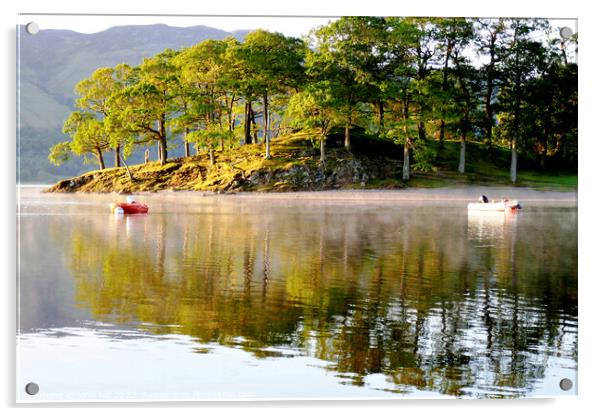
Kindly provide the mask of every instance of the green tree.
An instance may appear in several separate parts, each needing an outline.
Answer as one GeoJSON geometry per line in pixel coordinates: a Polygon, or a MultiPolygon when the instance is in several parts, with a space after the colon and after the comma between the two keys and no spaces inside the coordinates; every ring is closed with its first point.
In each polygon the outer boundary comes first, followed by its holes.
{"type": "Polygon", "coordinates": [[[253,108],[253,104],[258,98],[259,89],[254,78],[254,71],[252,67],[249,63],[249,52],[247,46],[240,43],[234,40],[229,42],[224,58],[226,65],[227,77],[229,89],[234,92],[240,97],[244,99],[243,120],[243,140],[245,144],[254,144],[258,141],[256,134],[252,134],[252,125],[255,125],[255,112],[253,108]]]}
{"type": "Polygon", "coordinates": [[[341,117],[339,108],[341,104],[336,95],[331,93],[329,84],[329,81],[320,81],[310,85],[303,91],[292,96],[288,104],[286,115],[291,125],[300,128],[319,131],[320,155],[320,162],[324,165],[326,159],[325,148],[325,142],[328,135],[332,128],[346,119],[341,117]]]}
{"type": "Polygon", "coordinates": [[[145,58],[140,66],[131,75],[129,85],[110,97],[109,103],[115,110],[109,115],[108,120],[111,127],[129,134],[128,146],[152,143],[157,143],[158,149],[158,157],[161,165],[165,164],[168,156],[167,144],[171,137],[169,126],[178,113],[180,109],[176,100],[179,91],[173,58],[179,53],[171,50],[166,50],[151,58],[145,58]]]}
{"type": "Polygon", "coordinates": [[[361,103],[369,102],[376,106],[379,116],[379,127],[382,127],[384,120],[384,98],[382,93],[383,85],[386,79],[386,73],[383,69],[385,62],[387,29],[385,19],[378,17],[343,17],[315,30],[311,34],[311,45],[317,52],[308,64],[308,71],[310,76],[320,76],[328,78],[330,93],[336,95],[341,114],[345,121],[344,128],[345,134],[344,145],[349,150],[351,146],[350,130],[353,123],[364,115],[362,109],[361,103]]]}
{"type": "Polygon", "coordinates": [[[563,55],[557,51],[550,49],[540,75],[526,81],[524,88],[525,107],[530,111],[525,111],[521,119],[525,132],[523,146],[523,150],[538,157],[539,168],[544,171],[548,166],[548,155],[553,156],[553,161],[556,165],[571,168],[576,167],[577,144],[577,66],[573,64],[566,64],[563,55]]]}
{"type": "Polygon", "coordinates": [[[467,136],[473,125],[473,119],[478,109],[478,95],[480,88],[480,77],[478,71],[471,65],[469,60],[461,54],[461,48],[456,48],[453,53],[452,57],[454,64],[453,74],[456,84],[452,98],[455,106],[452,111],[457,115],[459,121],[460,137],[460,152],[458,166],[458,173],[465,173],[467,136]]]}
{"type": "MultiPolygon", "coordinates": [[[[78,82],[75,87],[75,91],[78,97],[75,102],[76,111],[66,120],[64,132],[78,139],[73,145],[66,146],[62,143],[53,148],[49,157],[54,163],[61,163],[70,157],[64,152],[72,151],[79,149],[77,154],[83,154],[88,152],[89,144],[95,140],[103,141],[102,151],[113,149],[115,154],[114,161],[116,167],[120,167],[120,150],[122,143],[122,138],[119,131],[109,130],[107,125],[104,121],[112,111],[109,101],[111,96],[123,89],[130,69],[125,63],[112,68],[105,67],[95,70],[90,77],[78,82]],[[91,132],[89,128],[92,120],[96,120],[101,126],[103,131],[101,140],[99,137],[91,138],[90,135],[99,136],[95,132],[91,132]],[[77,134],[78,127],[82,129],[81,133],[77,134]],[[81,148],[82,142],[88,142],[81,148]]],[[[104,159],[101,163],[104,167],[104,159]]]]}
{"type": "Polygon", "coordinates": [[[406,22],[414,27],[411,36],[407,39],[409,42],[408,46],[413,60],[413,65],[415,69],[414,80],[416,87],[415,102],[417,106],[416,119],[418,126],[418,137],[423,143],[427,138],[426,128],[426,122],[432,115],[432,97],[426,92],[428,91],[429,79],[433,70],[433,66],[436,62],[437,56],[437,35],[436,28],[430,18],[405,18],[406,22]]]}
{"type": "Polygon", "coordinates": [[[476,19],[476,26],[477,35],[475,39],[478,54],[487,58],[482,70],[485,77],[485,89],[483,93],[484,98],[485,114],[484,124],[485,130],[485,137],[490,147],[492,146],[492,131],[495,123],[494,116],[494,93],[501,81],[502,75],[502,71],[500,67],[505,57],[505,50],[510,40],[510,36],[507,19],[499,18],[501,19],[476,19]]]}
{"type": "Polygon", "coordinates": [[[400,18],[388,18],[389,30],[386,53],[389,57],[388,72],[388,81],[384,87],[384,93],[391,108],[390,116],[386,120],[387,137],[395,141],[403,144],[403,157],[402,180],[406,181],[410,179],[410,151],[415,147],[414,134],[419,132],[419,123],[415,122],[421,117],[422,111],[420,100],[420,82],[418,78],[418,68],[417,57],[415,53],[416,45],[420,42],[421,32],[412,19],[400,18]]]}
{"type": "MultiPolygon", "coordinates": [[[[453,85],[450,85],[450,72],[454,71],[454,66],[463,56],[464,49],[469,46],[474,37],[473,21],[463,18],[442,18],[438,19],[433,19],[434,29],[434,38],[437,43],[436,50],[438,54],[439,64],[443,66],[440,70],[435,72],[438,77],[431,77],[434,85],[429,90],[429,94],[433,103],[433,108],[439,109],[439,130],[438,134],[439,142],[443,143],[445,136],[445,130],[448,113],[453,101],[453,85]]],[[[453,114],[451,119],[455,118],[453,114]]]]}
{"type": "Polygon", "coordinates": [[[511,123],[501,127],[500,137],[508,141],[511,149],[510,178],[513,184],[517,182],[518,147],[524,144],[526,133],[526,126],[522,118],[531,111],[527,106],[526,96],[524,91],[525,85],[529,80],[539,75],[546,61],[546,49],[542,43],[531,38],[530,34],[537,30],[544,30],[548,24],[545,20],[510,19],[509,28],[511,35],[511,41],[506,51],[503,66],[505,77],[505,84],[501,89],[499,98],[501,107],[507,115],[504,117],[505,123],[511,123]]]}
{"type": "MultiPolygon", "coordinates": [[[[183,51],[174,61],[176,65],[182,92],[177,99],[182,102],[180,115],[176,118],[176,122],[183,127],[186,136],[190,129],[197,131],[188,140],[196,141],[197,145],[213,143],[213,139],[217,139],[223,151],[225,139],[232,137],[234,128],[233,109],[234,104],[237,99],[236,93],[232,88],[232,83],[226,60],[226,51],[229,46],[238,44],[234,39],[223,40],[207,40],[183,51]],[[206,134],[199,130],[207,130],[206,134]],[[207,138],[211,138],[208,143],[207,138]]],[[[213,144],[209,147],[213,150],[213,144]]]]}
{"type": "Polygon", "coordinates": [[[69,142],[62,142],[55,145],[50,149],[49,161],[55,165],[59,165],[70,159],[70,153],[83,156],[85,161],[89,162],[88,155],[95,155],[100,169],[104,169],[105,165],[103,153],[109,149],[111,144],[111,135],[104,120],[99,120],[93,115],[87,112],[77,112],[72,112],[64,124],[63,133],[68,134],[73,139],[69,142]]]}
{"type": "Polygon", "coordinates": [[[257,30],[247,35],[239,52],[242,63],[242,69],[249,77],[246,83],[249,90],[262,99],[263,107],[263,126],[264,138],[267,160],[271,157],[270,153],[269,108],[269,100],[271,95],[289,88],[299,87],[304,74],[304,70],[302,64],[305,53],[304,43],[299,39],[285,36],[279,33],[273,33],[263,30],[257,30]]]}

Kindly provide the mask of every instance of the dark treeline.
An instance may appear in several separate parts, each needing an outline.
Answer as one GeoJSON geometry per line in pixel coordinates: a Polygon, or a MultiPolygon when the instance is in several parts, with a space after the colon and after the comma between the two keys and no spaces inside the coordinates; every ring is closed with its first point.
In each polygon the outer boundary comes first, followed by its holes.
{"type": "Polygon", "coordinates": [[[576,169],[577,156],[577,35],[563,40],[545,19],[504,19],[345,17],[313,30],[304,40],[262,30],[250,33],[242,43],[234,39],[208,40],[178,51],[166,50],[133,67],[125,64],[99,69],[76,85],[76,109],[65,122],[64,131],[71,139],[57,144],[50,149],[49,161],[59,165],[74,154],[96,159],[101,170],[106,167],[105,154],[112,153],[117,167],[137,148],[157,147],[157,159],[164,165],[170,148],[183,145],[185,157],[206,151],[213,165],[216,151],[262,142],[265,146],[265,157],[270,159],[270,141],[285,132],[304,130],[313,132],[320,142],[320,160],[326,160],[325,142],[335,129],[344,132],[344,146],[351,151],[351,133],[360,129],[366,134],[403,145],[403,180],[409,180],[412,169],[429,169],[438,154],[430,142],[459,141],[458,171],[464,174],[467,158],[466,143],[473,140],[487,145],[492,153],[499,147],[511,149],[510,178],[516,182],[518,156],[536,161],[541,169],[576,169]]]}

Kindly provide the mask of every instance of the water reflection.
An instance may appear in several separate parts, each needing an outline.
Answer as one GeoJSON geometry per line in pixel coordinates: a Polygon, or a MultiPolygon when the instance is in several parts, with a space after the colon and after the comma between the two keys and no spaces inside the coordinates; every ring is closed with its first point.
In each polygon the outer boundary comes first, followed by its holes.
{"type": "Polygon", "coordinates": [[[157,335],[181,334],[193,337],[199,343],[241,348],[259,360],[270,357],[290,358],[291,352],[323,360],[344,385],[365,386],[372,375],[381,374],[388,378],[385,390],[402,393],[422,390],[457,396],[500,397],[529,395],[548,375],[553,356],[569,359],[570,367],[576,370],[577,348],[577,251],[575,210],[543,207],[513,215],[469,214],[460,206],[407,206],[270,204],[222,201],[188,205],[175,215],[162,208],[147,216],[114,217],[103,213],[86,217],[49,217],[38,226],[48,230],[48,240],[28,241],[24,249],[46,244],[61,248],[61,262],[74,280],[73,300],[95,320],[150,330],[157,335]]]}

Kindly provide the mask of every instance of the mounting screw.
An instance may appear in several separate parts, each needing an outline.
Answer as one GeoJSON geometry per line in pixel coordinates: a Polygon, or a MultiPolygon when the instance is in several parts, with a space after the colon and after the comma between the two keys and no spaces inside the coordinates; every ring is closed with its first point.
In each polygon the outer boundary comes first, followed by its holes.
{"type": "Polygon", "coordinates": [[[564,27],[560,28],[560,35],[562,39],[566,40],[570,39],[573,34],[573,32],[571,28],[567,27],[564,27]]]}
{"type": "Polygon", "coordinates": [[[39,387],[36,383],[32,382],[30,382],[25,386],[25,390],[27,394],[32,395],[36,395],[39,391],[39,387]]]}
{"type": "Polygon", "coordinates": [[[570,390],[573,386],[573,382],[569,379],[568,378],[564,378],[560,381],[559,385],[562,390],[566,391],[570,390]]]}
{"type": "Polygon", "coordinates": [[[32,35],[39,33],[39,28],[38,24],[34,22],[29,22],[31,23],[27,23],[25,27],[26,32],[32,35]]]}

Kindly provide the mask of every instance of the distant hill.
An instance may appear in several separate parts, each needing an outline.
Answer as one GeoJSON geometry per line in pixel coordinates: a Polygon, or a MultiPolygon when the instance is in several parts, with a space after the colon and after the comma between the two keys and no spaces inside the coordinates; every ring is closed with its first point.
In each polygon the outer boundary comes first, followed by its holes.
{"type": "Polygon", "coordinates": [[[41,30],[36,36],[25,33],[24,27],[20,28],[20,113],[19,126],[20,140],[17,151],[20,162],[17,174],[21,183],[49,183],[63,177],[77,175],[88,169],[78,159],[57,168],[47,161],[48,147],[67,138],[60,132],[63,122],[73,108],[75,83],[89,76],[97,68],[126,63],[137,66],[144,57],[151,56],[167,48],[178,49],[192,45],[207,39],[223,39],[231,35],[242,41],[248,31],[228,32],[205,26],[183,27],[173,27],[162,24],[154,25],[126,26],[113,27],[98,33],[86,34],[65,30],[41,30]]]}

